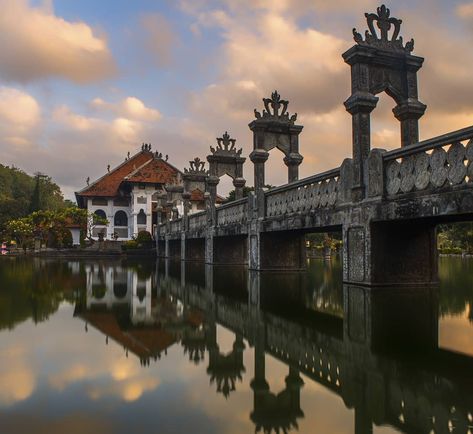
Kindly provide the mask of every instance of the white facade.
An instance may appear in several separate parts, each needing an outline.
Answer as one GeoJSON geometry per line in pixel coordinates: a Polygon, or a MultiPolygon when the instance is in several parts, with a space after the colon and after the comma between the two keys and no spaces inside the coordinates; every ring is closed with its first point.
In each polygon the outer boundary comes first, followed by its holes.
{"type": "MultiPolygon", "coordinates": [[[[145,185],[134,185],[129,199],[121,198],[117,197],[113,198],[87,198],[87,209],[89,213],[96,213],[105,217],[109,221],[107,226],[98,225],[93,228],[92,238],[97,240],[100,232],[104,233],[104,239],[113,240],[117,236],[117,241],[122,241],[129,240],[137,236],[140,231],[147,231],[153,234],[153,207],[156,207],[157,201],[157,195],[162,192],[156,189],[153,185],[149,186],[145,185]],[[116,216],[120,212],[125,214],[121,214],[121,219],[116,216]],[[124,205],[124,201],[128,201],[128,205],[124,205]]],[[[176,205],[180,216],[183,214],[183,206],[181,202],[176,205]]]]}

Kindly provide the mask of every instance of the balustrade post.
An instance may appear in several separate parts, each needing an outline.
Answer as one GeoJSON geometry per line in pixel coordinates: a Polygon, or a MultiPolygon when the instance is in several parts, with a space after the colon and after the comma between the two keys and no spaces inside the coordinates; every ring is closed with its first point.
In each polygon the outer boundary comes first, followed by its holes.
{"type": "Polygon", "coordinates": [[[258,217],[263,218],[265,214],[264,192],[265,180],[265,163],[269,157],[269,153],[263,149],[254,149],[249,156],[254,165],[254,181],[256,200],[256,208],[258,217]]]}

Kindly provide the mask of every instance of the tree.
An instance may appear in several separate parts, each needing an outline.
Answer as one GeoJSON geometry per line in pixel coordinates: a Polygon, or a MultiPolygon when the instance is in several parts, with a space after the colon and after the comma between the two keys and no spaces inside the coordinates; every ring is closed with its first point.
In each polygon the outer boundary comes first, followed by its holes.
{"type": "Polygon", "coordinates": [[[17,243],[21,247],[25,250],[30,242],[33,240],[34,228],[30,218],[23,218],[9,221],[6,226],[6,230],[17,243]]]}
{"type": "MultiPolygon", "coordinates": [[[[243,186],[243,197],[247,197],[249,193],[254,191],[254,187],[243,186]]],[[[235,190],[231,190],[228,194],[227,199],[228,202],[234,201],[235,199],[235,190]]],[[[274,188],[274,186],[272,185],[267,184],[263,187],[268,190],[274,188]]]]}

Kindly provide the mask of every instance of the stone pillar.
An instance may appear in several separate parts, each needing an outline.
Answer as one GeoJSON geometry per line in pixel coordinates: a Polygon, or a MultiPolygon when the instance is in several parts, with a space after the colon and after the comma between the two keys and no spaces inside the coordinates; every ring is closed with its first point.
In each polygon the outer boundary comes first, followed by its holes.
{"type": "Polygon", "coordinates": [[[419,141],[418,119],[423,115],[427,106],[417,100],[410,100],[397,105],[393,110],[394,116],[401,122],[401,146],[404,146],[416,143],[419,141]]]}
{"type": "Polygon", "coordinates": [[[241,177],[240,177],[233,179],[233,185],[235,188],[235,200],[238,200],[243,198],[243,189],[246,183],[246,180],[241,177]]]}
{"type": "Polygon", "coordinates": [[[359,91],[352,94],[345,103],[346,110],[352,115],[352,130],[353,162],[353,200],[358,201],[364,199],[364,185],[365,161],[369,154],[370,150],[370,113],[375,108],[379,98],[368,92],[363,92],[359,91]]]}
{"type": "Polygon", "coordinates": [[[264,195],[265,175],[265,163],[269,157],[269,153],[263,149],[256,149],[251,152],[249,156],[254,165],[254,181],[256,200],[257,213],[258,217],[264,217],[265,211],[264,195]]]}
{"type": "Polygon", "coordinates": [[[217,186],[219,182],[219,177],[211,175],[206,179],[206,187],[209,194],[209,204],[208,211],[210,214],[207,219],[211,222],[211,226],[215,225],[216,220],[216,212],[215,208],[217,193],[217,186]]]}
{"type": "Polygon", "coordinates": [[[288,168],[288,182],[290,183],[298,180],[299,176],[299,165],[302,163],[303,159],[302,155],[298,153],[292,152],[284,158],[284,162],[288,168]]]}
{"type": "Polygon", "coordinates": [[[186,234],[187,233],[183,232],[181,234],[181,253],[180,257],[181,261],[185,261],[186,259],[186,234]]]}
{"type": "MultiPolygon", "coordinates": [[[[343,278],[345,282],[374,286],[379,285],[429,285],[438,283],[436,234],[434,224],[420,220],[416,221],[361,223],[348,224],[343,227],[343,278]]],[[[355,210],[354,214],[362,214],[355,210]]]]}
{"type": "Polygon", "coordinates": [[[165,236],[165,247],[164,256],[165,258],[169,258],[170,256],[170,252],[169,245],[170,241],[167,234],[165,236]]]}
{"type": "Polygon", "coordinates": [[[213,227],[209,227],[206,232],[205,245],[205,260],[206,264],[213,264],[214,262],[214,229],[213,227]]]}

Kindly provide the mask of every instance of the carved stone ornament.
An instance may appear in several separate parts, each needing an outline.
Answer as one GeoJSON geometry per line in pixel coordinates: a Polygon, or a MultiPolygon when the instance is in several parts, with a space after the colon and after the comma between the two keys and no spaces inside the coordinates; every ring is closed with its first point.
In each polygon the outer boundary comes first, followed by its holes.
{"type": "Polygon", "coordinates": [[[411,53],[414,47],[414,40],[412,39],[404,45],[403,38],[399,36],[402,20],[390,16],[390,10],[384,5],[377,8],[377,14],[373,13],[365,13],[369,30],[365,30],[365,37],[364,41],[361,34],[357,32],[356,28],[353,29],[354,40],[358,45],[370,46],[381,49],[411,53]],[[393,26],[392,36],[389,40],[388,33],[393,26]],[[377,32],[374,25],[375,20],[379,33],[379,37],[377,32]]]}
{"type": "Polygon", "coordinates": [[[254,112],[256,120],[262,119],[267,120],[273,120],[286,123],[294,124],[297,119],[297,112],[290,117],[288,111],[287,113],[288,101],[286,100],[282,100],[278,92],[276,90],[271,94],[271,98],[263,98],[264,108],[262,114],[255,109],[254,112]]]}
{"type": "Polygon", "coordinates": [[[198,174],[205,175],[209,172],[205,169],[205,161],[202,161],[199,157],[195,157],[193,161],[189,161],[190,167],[189,169],[185,168],[183,173],[190,174],[198,174]]]}
{"type": "Polygon", "coordinates": [[[238,151],[235,146],[236,139],[231,138],[227,131],[225,132],[221,138],[217,138],[217,148],[209,147],[213,155],[222,156],[240,156],[242,152],[242,147],[238,151]]]}

